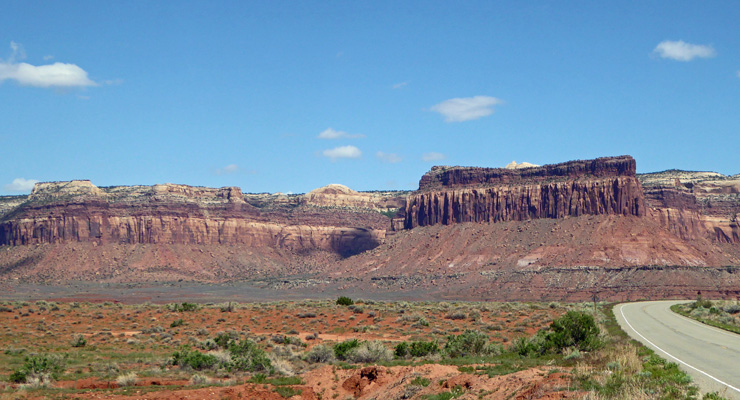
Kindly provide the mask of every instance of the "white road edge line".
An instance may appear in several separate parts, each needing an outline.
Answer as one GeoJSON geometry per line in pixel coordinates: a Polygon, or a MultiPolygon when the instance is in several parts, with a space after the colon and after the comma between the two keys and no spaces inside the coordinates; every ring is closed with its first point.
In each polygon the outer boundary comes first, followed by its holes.
{"type": "Polygon", "coordinates": [[[629,327],[638,335],[653,346],[673,359],[677,361],[685,366],[694,370],[710,378],[715,381],[732,389],[740,393],[740,389],[737,388],[719,379],[714,377],[703,371],[681,360],[667,352],[649,340],[644,336],[637,331],[629,322],[623,312],[624,304],[619,306],[622,317],[629,327]]]}

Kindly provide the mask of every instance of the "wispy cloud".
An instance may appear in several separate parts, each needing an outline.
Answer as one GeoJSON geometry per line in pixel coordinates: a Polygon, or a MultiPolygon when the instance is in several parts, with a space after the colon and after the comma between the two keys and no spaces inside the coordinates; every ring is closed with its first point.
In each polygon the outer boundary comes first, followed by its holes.
{"type": "Polygon", "coordinates": [[[39,182],[38,180],[20,178],[16,178],[9,184],[3,186],[4,190],[12,192],[30,192],[33,188],[35,184],[39,182]]]}
{"type": "Polygon", "coordinates": [[[711,58],[717,55],[715,51],[710,45],[701,45],[691,44],[680,40],[678,41],[664,41],[658,44],[653,51],[661,57],[674,60],[686,62],[690,61],[696,58],[711,58]]]}
{"type": "Polygon", "coordinates": [[[394,89],[400,89],[408,85],[408,82],[402,82],[400,83],[395,84],[391,87],[394,89]]]}
{"type": "Polygon", "coordinates": [[[362,134],[350,134],[344,131],[340,131],[333,129],[331,127],[319,133],[318,138],[323,139],[348,139],[363,138],[366,136],[362,134]]]}
{"type": "Polygon", "coordinates": [[[12,50],[12,54],[6,61],[0,60],[0,82],[7,80],[14,80],[24,86],[30,86],[46,88],[55,87],[62,87],[67,88],[76,87],[97,86],[98,84],[88,78],[88,73],[77,65],[58,62],[51,64],[37,66],[22,62],[17,61],[25,58],[25,53],[21,45],[11,41],[10,46],[12,50]]]}
{"type": "Polygon", "coordinates": [[[424,153],[422,156],[422,160],[426,162],[439,161],[445,159],[446,157],[444,154],[436,152],[427,152],[429,153],[424,153]]]}
{"type": "Polygon", "coordinates": [[[358,148],[354,146],[349,145],[347,146],[342,146],[331,149],[323,150],[322,155],[334,161],[341,158],[357,158],[361,157],[362,153],[358,148]]]}
{"type": "Polygon", "coordinates": [[[240,170],[239,166],[235,164],[231,164],[221,168],[217,169],[216,172],[217,175],[222,175],[233,174],[239,172],[240,170]]]}
{"type": "Polygon", "coordinates": [[[431,107],[430,110],[436,112],[444,116],[446,122],[460,122],[477,119],[494,114],[493,106],[504,103],[502,100],[488,96],[473,96],[475,97],[449,99],[431,107]]]}
{"type": "Polygon", "coordinates": [[[388,163],[398,163],[402,161],[402,157],[394,153],[387,153],[380,151],[378,151],[375,156],[383,162],[388,163]]]}

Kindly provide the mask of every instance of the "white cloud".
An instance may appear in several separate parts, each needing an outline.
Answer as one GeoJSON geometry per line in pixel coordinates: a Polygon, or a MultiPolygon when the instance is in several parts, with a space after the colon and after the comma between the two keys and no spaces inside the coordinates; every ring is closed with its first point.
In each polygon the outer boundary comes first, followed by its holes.
{"type": "Polygon", "coordinates": [[[436,152],[427,152],[429,153],[424,153],[422,156],[422,160],[427,162],[434,161],[439,161],[445,159],[446,157],[444,154],[436,152]]]}
{"type": "Polygon", "coordinates": [[[381,151],[376,152],[376,157],[380,159],[382,161],[386,163],[397,163],[402,161],[402,157],[394,153],[385,153],[381,151]]]}
{"type": "Polygon", "coordinates": [[[74,64],[62,63],[58,62],[51,64],[36,66],[22,62],[18,62],[15,60],[25,58],[25,53],[20,45],[11,41],[12,56],[6,61],[0,60],[0,82],[7,80],[16,80],[20,85],[46,88],[53,87],[74,87],[97,86],[97,83],[89,79],[86,71],[74,64]]]}
{"type": "Polygon", "coordinates": [[[394,89],[399,89],[404,87],[408,85],[408,82],[403,82],[395,84],[391,87],[394,89]]]}
{"type": "Polygon", "coordinates": [[[664,41],[658,44],[653,51],[661,57],[685,62],[693,60],[695,58],[710,58],[716,56],[715,50],[710,45],[699,45],[687,43],[679,40],[680,41],[664,41]]]}
{"type": "Polygon", "coordinates": [[[344,131],[340,131],[332,129],[331,127],[319,133],[318,138],[323,139],[346,139],[363,138],[366,136],[362,134],[350,134],[344,131]]]}
{"type": "Polygon", "coordinates": [[[431,107],[431,110],[444,116],[446,122],[459,122],[477,119],[490,115],[494,113],[493,106],[504,103],[502,100],[488,96],[473,96],[475,97],[449,99],[431,107]]]}
{"type": "Polygon", "coordinates": [[[32,190],[35,184],[39,182],[38,180],[20,178],[16,178],[9,184],[4,185],[4,190],[14,192],[28,192],[32,190]]]}
{"type": "Polygon", "coordinates": [[[327,149],[322,152],[323,156],[330,158],[333,161],[340,158],[357,158],[361,157],[362,153],[358,148],[354,146],[349,145],[347,146],[342,146],[331,149],[327,149]]]}
{"type": "Polygon", "coordinates": [[[237,172],[239,172],[240,168],[235,164],[231,164],[221,168],[217,169],[216,172],[217,175],[233,174],[237,172]]]}
{"type": "Polygon", "coordinates": [[[26,58],[26,54],[24,48],[19,44],[11,40],[10,45],[12,52],[8,62],[13,63],[15,63],[17,59],[21,59],[21,60],[26,58]]]}

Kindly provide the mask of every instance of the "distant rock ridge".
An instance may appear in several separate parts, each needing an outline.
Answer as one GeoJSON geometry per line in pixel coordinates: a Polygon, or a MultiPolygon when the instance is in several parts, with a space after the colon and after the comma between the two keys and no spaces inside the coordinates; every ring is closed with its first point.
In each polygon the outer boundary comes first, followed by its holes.
{"type": "Polygon", "coordinates": [[[323,211],[299,197],[260,195],[244,195],[238,187],[211,188],[172,184],[159,184],[151,186],[122,186],[99,188],[86,179],[64,182],[37,183],[27,201],[6,213],[0,220],[0,245],[29,245],[50,243],[93,242],[99,244],[142,244],[239,245],[285,249],[293,251],[327,251],[346,256],[373,248],[384,241],[389,219],[377,211],[393,204],[393,200],[382,196],[363,195],[343,186],[336,185],[323,192],[324,205],[343,205],[341,210],[323,211]],[[332,202],[328,199],[337,195],[340,199],[332,202]]]}
{"type": "Polygon", "coordinates": [[[392,194],[384,193],[363,193],[355,191],[341,184],[329,184],[329,185],[319,188],[300,196],[300,202],[303,204],[322,207],[343,207],[371,209],[381,211],[392,209],[397,209],[403,206],[405,199],[397,193],[392,194]]]}
{"type": "Polygon", "coordinates": [[[740,175],[727,176],[714,172],[669,170],[655,173],[639,174],[638,178],[643,186],[646,196],[646,201],[651,214],[678,236],[686,240],[693,240],[699,238],[708,238],[717,243],[740,244],[740,175]]]}
{"type": "Polygon", "coordinates": [[[526,162],[518,163],[516,161],[512,161],[512,162],[508,164],[503,168],[508,169],[522,169],[526,168],[539,167],[540,165],[530,163],[526,162]]]}
{"type": "Polygon", "coordinates": [[[421,178],[419,190],[408,197],[404,213],[404,228],[409,229],[421,226],[467,222],[487,222],[518,221],[541,218],[563,218],[571,216],[613,214],[641,216],[645,214],[644,195],[640,184],[635,177],[636,163],[632,157],[622,156],[589,160],[572,161],[566,163],[519,169],[452,167],[435,167],[421,178]]]}
{"type": "Polygon", "coordinates": [[[419,190],[429,190],[442,187],[475,186],[534,183],[539,182],[558,180],[571,180],[580,178],[623,177],[635,177],[636,171],[636,162],[631,156],[622,156],[618,157],[607,157],[590,160],[579,160],[537,167],[517,169],[435,166],[420,179],[419,190]]]}
{"type": "Polygon", "coordinates": [[[239,187],[212,188],[173,184],[98,187],[87,180],[38,183],[29,196],[0,196],[0,280],[40,282],[98,281],[109,282],[140,282],[190,280],[213,282],[271,279],[281,281],[309,276],[323,282],[335,282],[339,291],[354,284],[363,290],[388,286],[399,290],[444,290],[451,295],[504,297],[527,292],[526,298],[538,298],[543,290],[567,298],[580,298],[586,290],[605,290],[617,299],[623,289],[658,297],[701,290],[723,296],[740,292],[740,269],[731,266],[740,266],[740,175],[726,176],[716,173],[673,170],[636,175],[636,161],[628,155],[514,169],[437,166],[423,176],[416,192],[359,192],[334,183],[303,194],[242,193],[239,187]],[[642,279],[647,286],[634,285],[631,279],[642,279]]]}

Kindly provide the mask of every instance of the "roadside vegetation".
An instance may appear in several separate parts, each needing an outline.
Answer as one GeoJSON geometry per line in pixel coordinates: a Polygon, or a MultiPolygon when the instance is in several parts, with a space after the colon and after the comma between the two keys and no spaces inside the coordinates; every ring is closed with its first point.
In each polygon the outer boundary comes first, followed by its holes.
{"type": "Polygon", "coordinates": [[[528,303],[380,302],[342,297],[336,300],[237,304],[151,304],[127,305],[108,303],[0,302],[0,393],[19,397],[93,397],[104,393],[122,395],[159,390],[197,390],[201,388],[241,388],[245,398],[259,398],[267,393],[285,398],[352,399],[363,396],[368,387],[380,388],[392,399],[531,398],[534,393],[555,393],[565,398],[610,399],[722,399],[716,394],[701,396],[688,375],[630,339],[618,328],[609,304],[594,310],[592,304],[528,303]]]}
{"type": "Polygon", "coordinates": [[[695,302],[674,305],[670,308],[675,312],[703,323],[740,334],[740,301],[724,300],[709,300],[698,297],[695,302]]]}

